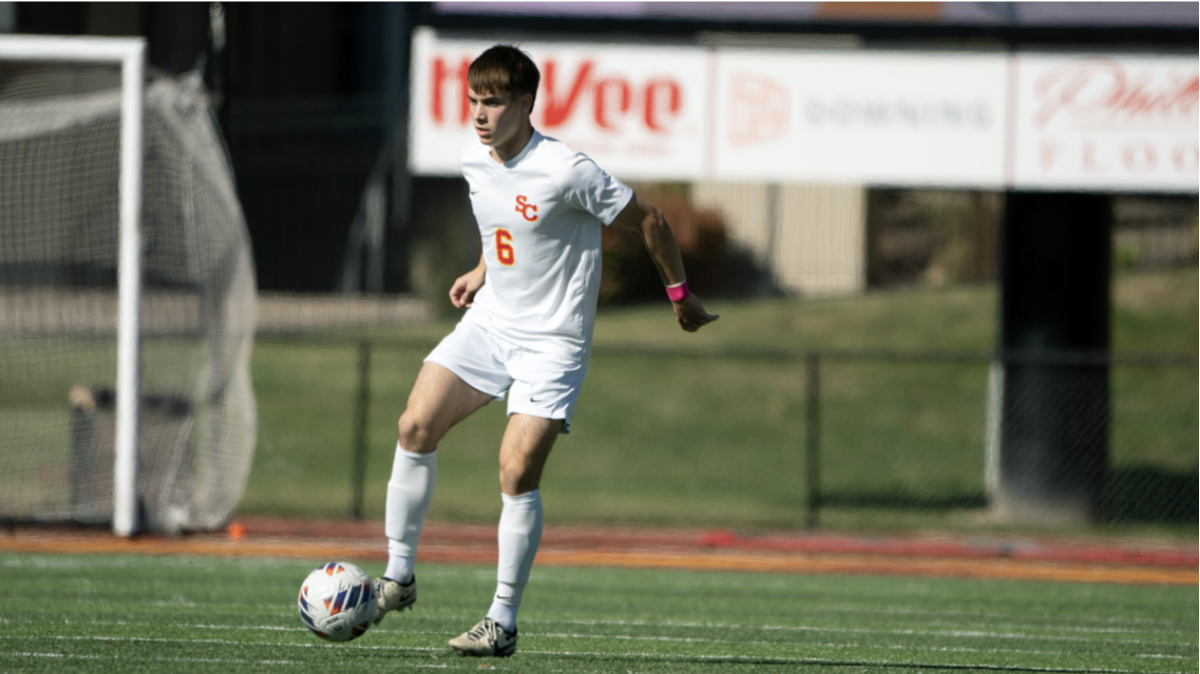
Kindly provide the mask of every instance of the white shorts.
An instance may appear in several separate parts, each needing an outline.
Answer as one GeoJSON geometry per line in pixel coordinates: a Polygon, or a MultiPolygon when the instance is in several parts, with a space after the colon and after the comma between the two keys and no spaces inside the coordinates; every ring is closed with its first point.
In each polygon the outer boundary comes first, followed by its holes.
{"type": "Polygon", "coordinates": [[[550,419],[563,419],[561,434],[569,433],[571,416],[587,369],[587,359],[580,360],[528,349],[499,338],[473,323],[460,322],[452,333],[444,338],[425,360],[446,367],[468,385],[501,400],[508,396],[508,416],[518,413],[550,419]]]}

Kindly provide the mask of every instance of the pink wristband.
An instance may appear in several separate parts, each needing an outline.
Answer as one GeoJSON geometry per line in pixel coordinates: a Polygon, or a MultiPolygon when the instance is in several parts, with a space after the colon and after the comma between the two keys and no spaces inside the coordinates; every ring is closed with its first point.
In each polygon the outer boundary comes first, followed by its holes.
{"type": "Polygon", "coordinates": [[[686,280],[684,282],[674,285],[666,286],[666,291],[669,298],[672,302],[680,302],[691,296],[686,280]]]}

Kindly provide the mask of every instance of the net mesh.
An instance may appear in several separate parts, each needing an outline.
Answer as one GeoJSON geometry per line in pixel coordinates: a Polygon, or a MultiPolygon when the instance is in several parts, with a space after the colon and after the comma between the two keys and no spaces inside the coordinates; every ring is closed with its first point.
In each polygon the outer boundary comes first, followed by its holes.
{"type": "MultiPolygon", "coordinates": [[[[0,62],[0,519],[108,523],[113,515],[114,388],[116,373],[120,123],[120,72],[115,68],[0,62]]],[[[254,330],[255,284],[250,244],[227,157],[198,81],[153,78],[145,89],[143,233],[144,240],[138,490],[143,526],[160,531],[209,529],[222,525],[241,498],[251,464],[256,434],[256,410],[248,369],[254,330]]]]}

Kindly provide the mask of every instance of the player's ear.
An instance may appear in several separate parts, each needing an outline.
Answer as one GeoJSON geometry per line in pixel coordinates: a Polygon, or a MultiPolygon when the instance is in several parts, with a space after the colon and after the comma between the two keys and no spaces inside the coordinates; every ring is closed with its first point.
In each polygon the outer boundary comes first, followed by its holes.
{"type": "Polygon", "coordinates": [[[534,103],[534,99],[532,94],[526,93],[521,96],[520,104],[522,112],[526,114],[532,114],[534,103]]]}

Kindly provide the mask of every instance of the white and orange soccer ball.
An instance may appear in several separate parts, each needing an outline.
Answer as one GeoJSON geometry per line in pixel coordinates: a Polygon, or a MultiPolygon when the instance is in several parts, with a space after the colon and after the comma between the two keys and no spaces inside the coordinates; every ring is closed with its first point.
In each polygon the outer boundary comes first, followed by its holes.
{"type": "Polygon", "coordinates": [[[368,630],[377,612],[376,592],[369,576],[357,566],[346,562],[331,562],[312,571],[304,581],[300,590],[298,604],[301,618],[307,628],[320,637],[329,641],[342,642],[357,638],[368,630]]]}

